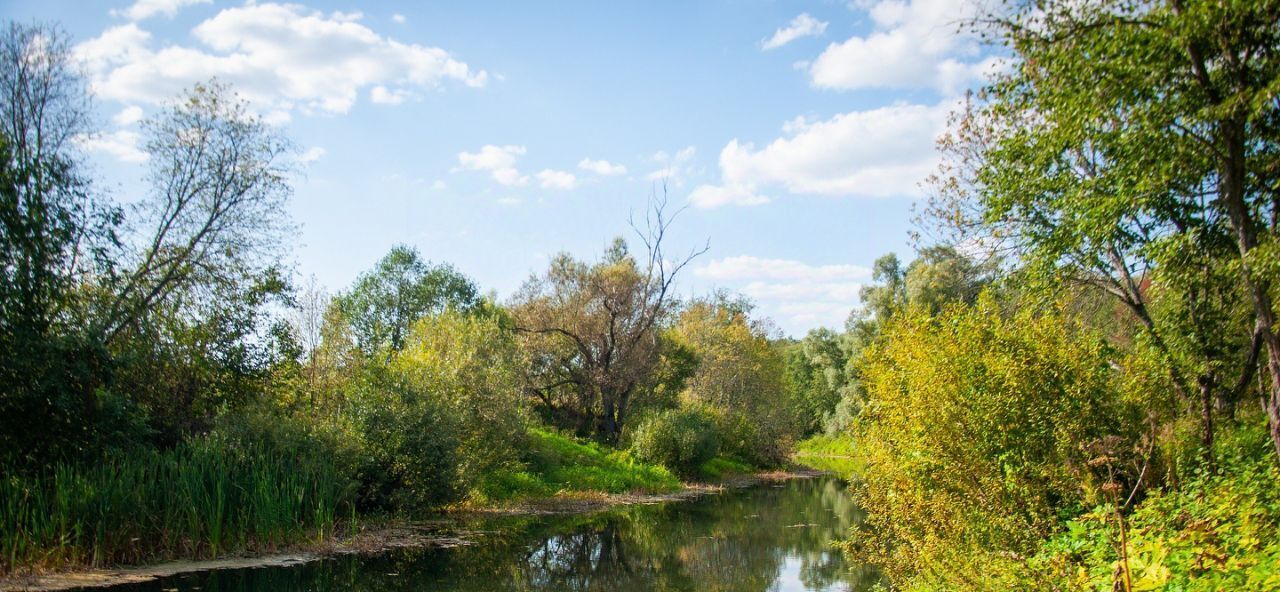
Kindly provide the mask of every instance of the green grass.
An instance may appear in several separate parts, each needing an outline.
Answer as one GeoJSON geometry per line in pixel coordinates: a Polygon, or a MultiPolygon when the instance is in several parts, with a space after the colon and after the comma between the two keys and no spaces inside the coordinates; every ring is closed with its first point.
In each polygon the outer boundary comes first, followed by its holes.
{"type": "Polygon", "coordinates": [[[10,573],[19,568],[50,568],[70,566],[104,566],[179,557],[211,557],[250,548],[267,548],[332,533],[338,514],[350,513],[351,486],[325,462],[302,463],[294,456],[260,449],[240,450],[198,443],[167,452],[145,451],[87,466],[58,465],[39,476],[7,476],[0,479],[0,573],[10,573]]]}
{"type": "Polygon", "coordinates": [[[849,437],[835,437],[823,435],[815,435],[796,444],[794,455],[836,456],[853,456],[854,452],[853,443],[849,437]]]}
{"type": "Polygon", "coordinates": [[[627,452],[612,450],[597,443],[580,441],[567,436],[543,429],[531,429],[529,435],[529,448],[522,454],[523,468],[509,471],[500,471],[486,478],[474,496],[478,502],[511,500],[534,497],[544,497],[566,492],[592,492],[615,493],[638,492],[665,492],[679,490],[681,482],[667,469],[635,460],[627,452]]]}
{"type": "Polygon", "coordinates": [[[793,462],[801,465],[820,470],[829,471],[842,476],[847,477],[857,472],[859,468],[852,440],[846,437],[835,437],[823,435],[816,435],[797,444],[792,457],[793,462]]]}
{"type": "Polygon", "coordinates": [[[748,474],[754,472],[755,468],[749,464],[737,459],[723,456],[718,456],[700,466],[699,472],[703,477],[714,480],[721,479],[732,476],[748,474]]]}

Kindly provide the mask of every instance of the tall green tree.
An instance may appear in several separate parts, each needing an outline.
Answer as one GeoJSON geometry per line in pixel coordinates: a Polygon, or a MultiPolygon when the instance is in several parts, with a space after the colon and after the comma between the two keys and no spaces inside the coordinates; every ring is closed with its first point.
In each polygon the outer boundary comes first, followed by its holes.
{"type": "Polygon", "coordinates": [[[472,281],[449,265],[431,263],[423,259],[415,248],[398,244],[370,270],[360,276],[350,290],[334,298],[334,304],[349,324],[357,344],[367,354],[398,351],[403,348],[410,328],[418,319],[451,309],[469,313],[481,305],[478,289],[472,281]]]}
{"type": "Polygon", "coordinates": [[[1280,340],[1276,339],[1272,290],[1276,278],[1277,190],[1277,44],[1280,40],[1275,1],[1234,2],[1080,3],[1057,1],[1006,5],[980,22],[1013,52],[1011,66],[957,122],[943,148],[950,158],[936,184],[943,206],[934,212],[957,228],[974,231],[994,247],[1009,245],[1025,266],[1093,285],[1117,296],[1145,328],[1145,339],[1166,357],[1173,384],[1189,400],[1197,400],[1204,416],[1206,445],[1212,442],[1212,400],[1238,398],[1257,368],[1257,352],[1264,351],[1270,384],[1265,397],[1274,441],[1280,454],[1280,340]],[[1243,302],[1252,311],[1244,325],[1223,330],[1217,323],[1239,319],[1232,308],[1243,302]],[[1163,290],[1168,316],[1152,310],[1152,297],[1163,290]],[[964,193],[978,197],[971,201],[946,199],[964,193]],[[1201,335],[1222,335],[1206,342],[1201,335]]]}

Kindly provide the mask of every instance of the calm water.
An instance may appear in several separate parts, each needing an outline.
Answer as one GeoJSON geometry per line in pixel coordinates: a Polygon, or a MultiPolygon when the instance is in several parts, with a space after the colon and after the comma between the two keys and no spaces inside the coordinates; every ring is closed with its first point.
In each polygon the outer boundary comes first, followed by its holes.
{"type": "Polygon", "coordinates": [[[295,567],[230,570],[185,575],[115,590],[158,592],[168,590],[214,592],[281,591],[612,591],[665,590],[728,591],[865,590],[877,580],[874,572],[847,564],[829,542],[843,536],[860,515],[838,480],[823,478],[756,487],[692,501],[623,507],[607,512],[584,516],[510,518],[481,525],[489,533],[477,536],[475,545],[446,549],[417,549],[367,557],[342,557],[295,567]]]}

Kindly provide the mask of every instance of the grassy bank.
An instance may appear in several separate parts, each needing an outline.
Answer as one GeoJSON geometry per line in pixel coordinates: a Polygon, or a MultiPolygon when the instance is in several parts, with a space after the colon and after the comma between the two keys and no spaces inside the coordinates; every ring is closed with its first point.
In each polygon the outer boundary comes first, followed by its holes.
{"type": "Polygon", "coordinates": [[[521,455],[522,466],[508,471],[500,471],[485,477],[470,501],[480,504],[505,502],[536,497],[546,497],[567,492],[598,492],[611,493],[634,492],[667,492],[679,489],[682,483],[666,468],[637,461],[624,451],[613,450],[594,442],[581,441],[555,432],[542,429],[530,429],[528,447],[521,455]]]}
{"type": "Polygon", "coordinates": [[[819,470],[828,471],[845,477],[849,477],[857,472],[858,466],[852,440],[848,437],[835,437],[823,435],[817,435],[797,443],[791,459],[797,464],[819,470]]]}
{"type": "MultiPolygon", "coordinates": [[[[356,519],[357,484],[327,462],[265,447],[243,449],[199,441],[168,452],[147,451],[94,465],[61,465],[40,476],[9,476],[0,481],[0,576],[7,573],[142,564],[173,559],[201,559],[259,553],[328,540],[356,519]]],[[[586,494],[660,494],[680,491],[686,486],[666,468],[637,461],[629,453],[543,429],[531,429],[518,465],[488,474],[460,506],[469,509],[499,506],[518,501],[586,494]]],[[[715,480],[753,472],[755,468],[734,459],[718,457],[702,465],[702,478],[715,480]]],[[[377,521],[383,514],[366,518],[377,521]]]]}
{"type": "Polygon", "coordinates": [[[332,534],[339,517],[351,514],[353,487],[329,465],[262,449],[238,450],[194,443],[166,452],[144,451],[85,466],[57,465],[37,476],[9,476],[0,481],[0,571],[141,563],[172,558],[206,558],[240,552],[270,549],[308,539],[322,539],[332,534]]]}

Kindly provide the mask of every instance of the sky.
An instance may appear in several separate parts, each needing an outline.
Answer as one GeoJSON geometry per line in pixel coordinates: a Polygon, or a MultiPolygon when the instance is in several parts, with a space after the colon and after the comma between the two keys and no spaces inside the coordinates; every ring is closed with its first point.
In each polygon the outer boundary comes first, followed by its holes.
{"type": "Polygon", "coordinates": [[[972,8],[962,0],[855,0],[849,3],[712,0],[701,2],[359,2],[347,0],[290,3],[201,0],[0,0],[0,15],[21,22],[57,22],[71,36],[93,90],[100,132],[81,141],[102,188],[124,203],[145,194],[146,154],[142,151],[140,122],[192,85],[215,77],[237,89],[260,115],[295,141],[299,166],[288,213],[300,228],[291,260],[301,278],[313,276],[331,291],[342,290],[397,243],[415,246],[427,260],[451,264],[503,299],[560,251],[593,260],[619,235],[634,238],[627,220],[665,187],[672,210],[682,208],[669,234],[670,253],[711,245],[680,277],[678,291],[685,298],[720,288],[744,293],[786,334],[798,337],[814,327],[842,327],[876,258],[890,251],[910,260],[913,207],[925,198],[921,182],[938,165],[934,145],[958,99],[996,66],[990,50],[957,27],[972,8]]]}

